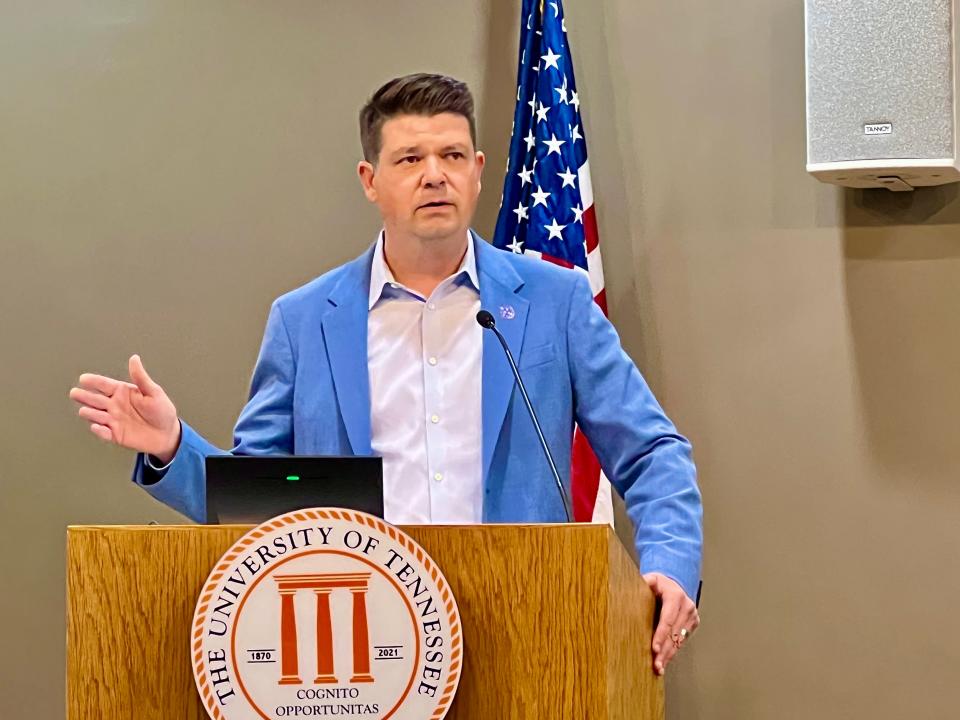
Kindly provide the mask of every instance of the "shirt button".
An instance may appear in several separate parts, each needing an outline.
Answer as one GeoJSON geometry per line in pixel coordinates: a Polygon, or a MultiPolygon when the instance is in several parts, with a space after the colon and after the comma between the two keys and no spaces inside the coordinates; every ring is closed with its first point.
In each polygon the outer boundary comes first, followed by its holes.
{"type": "Polygon", "coordinates": [[[432,311],[436,309],[436,307],[435,303],[431,303],[428,303],[427,308],[432,311]]]}
{"type": "Polygon", "coordinates": [[[436,357],[430,357],[428,361],[431,366],[436,366],[438,361],[436,357]]]}
{"type": "Polygon", "coordinates": [[[438,415],[435,414],[431,416],[431,422],[435,424],[439,423],[440,419],[438,415]]]}
{"type": "Polygon", "coordinates": [[[444,476],[440,473],[438,472],[434,474],[433,479],[437,482],[438,482],[442,481],[443,477],[444,476]]]}

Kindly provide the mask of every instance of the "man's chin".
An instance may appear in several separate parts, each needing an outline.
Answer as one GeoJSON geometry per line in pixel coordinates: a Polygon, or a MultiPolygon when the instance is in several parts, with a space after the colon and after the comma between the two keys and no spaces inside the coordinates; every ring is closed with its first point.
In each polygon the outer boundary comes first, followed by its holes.
{"type": "Polygon", "coordinates": [[[458,223],[449,221],[443,222],[437,221],[433,222],[419,223],[416,229],[416,235],[423,240],[441,240],[463,233],[467,230],[458,223]]]}

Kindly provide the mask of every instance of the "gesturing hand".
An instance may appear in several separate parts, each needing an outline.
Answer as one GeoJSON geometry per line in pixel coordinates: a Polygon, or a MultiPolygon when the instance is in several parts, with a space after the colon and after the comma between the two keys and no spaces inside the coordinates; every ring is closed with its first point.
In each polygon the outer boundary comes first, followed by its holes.
{"type": "Polygon", "coordinates": [[[149,377],[138,354],[129,359],[130,383],[99,375],[85,373],[79,377],[79,387],[71,388],[69,397],[80,405],[79,416],[90,423],[90,430],[101,439],[128,448],[153,455],[166,464],[175,454],[180,442],[180,424],[175,406],[161,387],[149,377]]]}
{"type": "Polygon", "coordinates": [[[661,599],[661,611],[658,625],[654,633],[652,643],[654,669],[658,674],[663,675],[669,662],[685,642],[700,624],[699,614],[695,604],[686,594],[677,582],[662,574],[653,572],[642,575],[657,598],[661,599]]]}

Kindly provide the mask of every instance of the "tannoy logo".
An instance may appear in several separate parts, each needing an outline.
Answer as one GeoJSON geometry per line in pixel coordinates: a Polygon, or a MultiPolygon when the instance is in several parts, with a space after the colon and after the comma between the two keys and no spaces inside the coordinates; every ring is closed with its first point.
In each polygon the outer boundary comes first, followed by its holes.
{"type": "Polygon", "coordinates": [[[892,134],[893,130],[892,123],[873,123],[864,125],[864,135],[881,135],[892,134]]]}

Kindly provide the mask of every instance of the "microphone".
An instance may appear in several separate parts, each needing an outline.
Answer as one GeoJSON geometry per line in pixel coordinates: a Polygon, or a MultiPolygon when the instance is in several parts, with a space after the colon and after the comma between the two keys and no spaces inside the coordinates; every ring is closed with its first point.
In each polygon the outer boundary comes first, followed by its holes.
{"type": "Polygon", "coordinates": [[[497,328],[493,315],[486,310],[481,309],[476,316],[477,323],[484,328],[491,330],[497,337],[506,355],[525,404],[531,418],[563,503],[566,518],[567,522],[572,522],[572,517],[569,500],[563,486],[553,458],[546,441],[534,410],[527,393],[514,358],[503,336],[497,328]]]}

